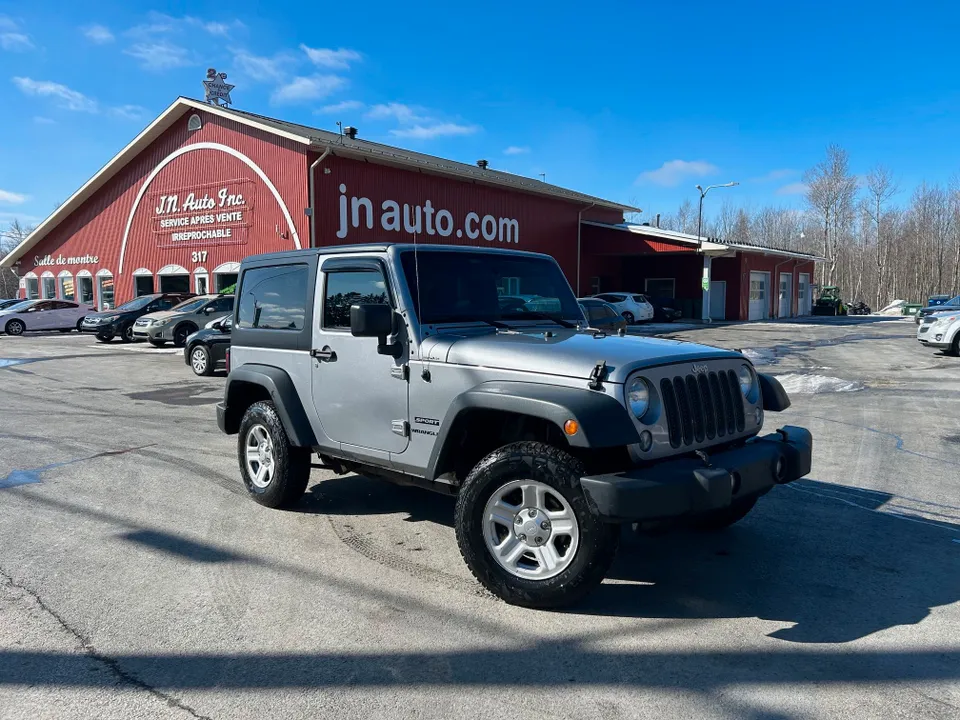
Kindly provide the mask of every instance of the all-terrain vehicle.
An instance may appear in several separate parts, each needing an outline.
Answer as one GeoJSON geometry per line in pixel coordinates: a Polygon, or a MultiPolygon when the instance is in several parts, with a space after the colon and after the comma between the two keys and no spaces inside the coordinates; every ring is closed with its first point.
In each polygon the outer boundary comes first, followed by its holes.
{"type": "Polygon", "coordinates": [[[830,316],[838,316],[847,314],[847,308],[842,300],[838,286],[825,286],[821,288],[820,294],[812,310],[813,315],[830,316]]]}
{"type": "Polygon", "coordinates": [[[227,434],[238,434],[237,454],[242,480],[253,499],[269,508],[297,504],[315,466],[456,494],[455,535],[463,558],[482,585],[510,604],[551,608],[576,601],[602,580],[618,547],[620,523],[635,523],[640,529],[682,523],[717,529],[739,521],[774,484],[791,482],[809,472],[813,438],[803,427],[785,427],[759,438],[765,412],[784,410],[790,401],[775,378],[758,373],[741,353],[691,343],[626,336],[590,328],[556,260],[546,255],[458,246],[370,245],[303,250],[246,258],[240,270],[224,401],[217,406],[218,424],[227,434]],[[535,303],[516,303],[516,298],[530,295],[535,303]]]}

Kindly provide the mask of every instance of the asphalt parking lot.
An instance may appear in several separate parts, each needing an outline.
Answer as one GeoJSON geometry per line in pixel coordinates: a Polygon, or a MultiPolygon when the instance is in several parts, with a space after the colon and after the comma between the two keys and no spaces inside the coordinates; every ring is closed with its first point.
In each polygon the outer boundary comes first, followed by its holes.
{"type": "Polygon", "coordinates": [[[370,718],[801,718],[960,717],[960,361],[918,346],[913,323],[903,319],[850,318],[831,322],[765,323],[665,332],[668,336],[742,349],[790,390],[794,406],[766,423],[807,425],[816,439],[811,477],[772,491],[742,523],[720,534],[685,533],[625,539],[611,576],[586,603],[567,612],[530,611],[506,605],[482,593],[461,560],[454,540],[451,499],[356,476],[335,477],[316,469],[306,498],[294,512],[269,511],[246,499],[238,477],[235,440],[219,434],[214,413],[224,377],[196,378],[175,351],[97,342],[74,333],[0,338],[0,715],[4,718],[370,718]]]}

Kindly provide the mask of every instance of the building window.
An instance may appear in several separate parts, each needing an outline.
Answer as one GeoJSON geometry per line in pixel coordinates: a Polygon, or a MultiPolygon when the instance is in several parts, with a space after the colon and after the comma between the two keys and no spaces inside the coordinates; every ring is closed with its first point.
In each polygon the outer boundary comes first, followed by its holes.
{"type": "Polygon", "coordinates": [[[62,299],[71,301],[75,300],[75,288],[73,276],[66,272],[65,272],[60,274],[58,279],[59,281],[60,290],[59,294],[62,299]]]}
{"type": "Polygon", "coordinates": [[[78,275],[77,280],[78,302],[85,305],[93,305],[94,301],[94,293],[93,278],[89,275],[78,275]]]}
{"type": "Polygon", "coordinates": [[[323,317],[323,327],[327,329],[350,329],[350,307],[355,304],[389,304],[384,277],[379,270],[331,272],[326,275],[323,317]]]}
{"type": "Polygon", "coordinates": [[[146,268],[139,268],[133,272],[134,280],[134,289],[135,297],[152,294],[154,293],[154,280],[152,272],[146,268]]]}
{"type": "Polygon", "coordinates": [[[51,273],[50,275],[44,275],[41,279],[41,285],[42,297],[45,299],[56,298],[56,280],[51,273]]]}
{"type": "Polygon", "coordinates": [[[34,300],[35,299],[39,299],[39,279],[35,277],[26,277],[25,281],[26,299],[34,300]]]}
{"type": "Polygon", "coordinates": [[[99,309],[101,311],[114,309],[115,305],[114,280],[113,275],[104,273],[106,272],[101,270],[102,275],[98,273],[99,309]]]}
{"type": "Polygon", "coordinates": [[[279,330],[299,330],[303,329],[306,310],[308,269],[303,263],[277,266],[256,268],[246,271],[238,296],[240,302],[236,327],[279,330]]]}
{"type": "Polygon", "coordinates": [[[218,266],[213,270],[214,278],[214,291],[220,293],[230,289],[237,281],[239,269],[239,263],[229,262],[218,266]]]}
{"type": "Polygon", "coordinates": [[[202,267],[198,267],[194,272],[195,293],[199,295],[204,295],[209,293],[209,275],[206,269],[202,267]]]}

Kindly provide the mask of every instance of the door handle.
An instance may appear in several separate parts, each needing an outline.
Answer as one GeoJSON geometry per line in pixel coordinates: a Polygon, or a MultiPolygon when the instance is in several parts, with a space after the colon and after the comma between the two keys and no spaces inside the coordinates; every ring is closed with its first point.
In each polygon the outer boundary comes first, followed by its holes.
{"type": "Polygon", "coordinates": [[[319,350],[311,348],[310,355],[315,358],[322,361],[336,361],[337,357],[335,352],[328,346],[324,346],[324,348],[319,350]]]}

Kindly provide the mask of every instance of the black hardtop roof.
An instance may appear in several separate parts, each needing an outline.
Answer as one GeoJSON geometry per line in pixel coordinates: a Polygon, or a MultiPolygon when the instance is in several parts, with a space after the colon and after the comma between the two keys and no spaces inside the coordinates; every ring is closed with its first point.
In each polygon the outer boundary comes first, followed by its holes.
{"type": "Polygon", "coordinates": [[[417,250],[421,252],[447,251],[507,254],[520,254],[530,256],[553,257],[542,253],[512,249],[476,246],[432,244],[392,243],[362,244],[330,246],[284,251],[247,256],[242,261],[242,265],[255,264],[272,261],[294,262],[299,259],[334,254],[369,253],[386,253],[391,249],[398,251],[417,250]]]}

